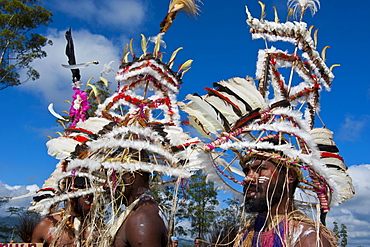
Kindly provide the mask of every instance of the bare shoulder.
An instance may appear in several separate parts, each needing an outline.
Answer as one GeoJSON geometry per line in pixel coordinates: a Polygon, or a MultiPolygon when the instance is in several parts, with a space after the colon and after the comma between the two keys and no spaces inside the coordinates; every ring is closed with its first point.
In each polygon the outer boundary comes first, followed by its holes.
{"type": "Polygon", "coordinates": [[[315,227],[315,226],[309,223],[301,221],[294,221],[293,224],[294,229],[293,234],[293,241],[294,246],[299,247],[303,246],[306,247],[318,247],[316,246],[324,247],[328,247],[335,246],[328,238],[330,237],[329,233],[324,235],[322,229],[326,229],[325,226],[320,225],[319,227],[315,227]]]}
{"type": "Polygon", "coordinates": [[[126,240],[132,247],[137,246],[148,246],[159,247],[167,245],[167,229],[163,219],[160,214],[161,214],[160,210],[156,202],[152,200],[148,200],[141,203],[137,209],[131,213],[124,224],[126,240]]]}
{"type": "Polygon", "coordinates": [[[35,227],[32,234],[32,242],[42,242],[47,240],[49,233],[50,229],[55,226],[55,225],[58,221],[58,216],[47,216],[38,222],[35,227]]]}

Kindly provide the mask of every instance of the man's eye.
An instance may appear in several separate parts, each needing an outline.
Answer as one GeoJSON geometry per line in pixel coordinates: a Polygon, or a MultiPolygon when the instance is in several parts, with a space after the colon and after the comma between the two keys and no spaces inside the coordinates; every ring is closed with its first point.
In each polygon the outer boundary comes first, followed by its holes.
{"type": "Polygon", "coordinates": [[[249,173],[250,169],[248,168],[244,168],[243,170],[244,174],[248,175],[247,174],[249,173]]]}
{"type": "Polygon", "coordinates": [[[255,172],[259,172],[266,169],[265,167],[261,166],[257,168],[256,167],[255,172]]]}

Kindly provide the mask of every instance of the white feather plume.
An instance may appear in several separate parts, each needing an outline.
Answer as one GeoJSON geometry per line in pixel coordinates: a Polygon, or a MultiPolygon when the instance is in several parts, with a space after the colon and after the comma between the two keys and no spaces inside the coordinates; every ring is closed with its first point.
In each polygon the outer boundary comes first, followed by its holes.
{"type": "Polygon", "coordinates": [[[254,110],[258,108],[264,109],[268,109],[262,96],[257,90],[252,79],[249,78],[245,79],[237,77],[236,77],[229,79],[227,82],[223,81],[219,82],[219,84],[228,88],[233,92],[239,96],[250,105],[253,111],[254,110]]]}
{"type": "Polygon", "coordinates": [[[54,116],[59,119],[65,121],[67,121],[67,119],[66,119],[56,112],[55,111],[53,108],[53,103],[50,103],[48,107],[49,112],[54,116]]]}

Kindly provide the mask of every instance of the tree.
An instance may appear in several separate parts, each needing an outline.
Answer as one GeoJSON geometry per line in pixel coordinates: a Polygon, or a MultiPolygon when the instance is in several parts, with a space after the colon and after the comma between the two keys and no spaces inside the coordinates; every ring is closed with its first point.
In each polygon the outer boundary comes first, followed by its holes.
{"type": "Polygon", "coordinates": [[[214,182],[206,182],[206,175],[201,174],[201,172],[197,170],[196,174],[191,177],[189,184],[185,189],[185,193],[180,191],[180,197],[187,199],[185,205],[180,207],[178,211],[178,217],[180,220],[183,219],[189,220],[191,224],[191,228],[187,229],[193,237],[199,237],[203,239],[208,239],[211,230],[211,226],[213,222],[218,215],[218,210],[217,212],[216,207],[219,203],[217,199],[217,192],[214,187],[214,182]]]}
{"type": "Polygon", "coordinates": [[[338,224],[337,222],[333,222],[334,226],[333,231],[335,235],[340,241],[339,246],[343,247],[347,246],[348,242],[347,241],[348,234],[347,233],[347,229],[346,225],[342,224],[341,225],[341,230],[339,230],[338,224]]]}
{"type": "MultiPolygon", "coordinates": [[[[14,228],[10,227],[8,223],[7,223],[3,220],[1,220],[0,223],[0,242],[4,241],[6,242],[9,236],[13,229],[14,228]]],[[[2,207],[2,205],[7,203],[8,201],[7,199],[1,198],[0,199],[0,207],[2,207]]]]}
{"type": "Polygon", "coordinates": [[[32,234],[34,229],[36,225],[42,218],[40,214],[36,212],[27,210],[23,207],[17,208],[19,207],[9,207],[7,211],[9,214],[10,212],[10,217],[12,216],[16,216],[15,223],[15,232],[20,239],[24,242],[26,243],[30,243],[32,239],[32,234]]]}
{"type": "Polygon", "coordinates": [[[4,89],[10,86],[16,86],[22,83],[19,72],[24,69],[26,70],[26,80],[30,79],[35,80],[39,78],[39,74],[31,65],[32,61],[38,58],[42,58],[47,56],[46,52],[41,49],[48,44],[52,44],[52,42],[45,37],[33,32],[32,31],[41,26],[46,26],[52,21],[51,17],[52,13],[39,5],[40,0],[0,0],[0,24],[1,28],[0,33],[0,90],[4,89]]]}

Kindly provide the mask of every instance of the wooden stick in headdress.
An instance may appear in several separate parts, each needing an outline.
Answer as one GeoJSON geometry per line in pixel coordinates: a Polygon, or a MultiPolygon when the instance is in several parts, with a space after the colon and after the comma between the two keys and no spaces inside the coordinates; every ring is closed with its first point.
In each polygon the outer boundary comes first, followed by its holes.
{"type": "Polygon", "coordinates": [[[195,2],[194,0],[172,0],[169,6],[169,10],[163,21],[160,24],[161,30],[160,28],[160,33],[165,33],[170,27],[177,16],[178,12],[183,11],[189,14],[194,17],[196,16],[198,11],[199,11],[199,7],[195,2]]]}

